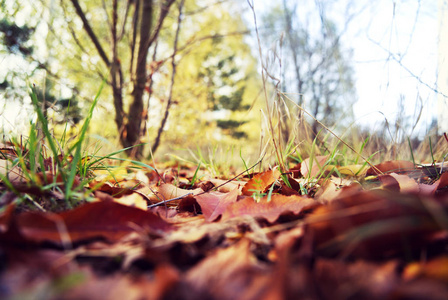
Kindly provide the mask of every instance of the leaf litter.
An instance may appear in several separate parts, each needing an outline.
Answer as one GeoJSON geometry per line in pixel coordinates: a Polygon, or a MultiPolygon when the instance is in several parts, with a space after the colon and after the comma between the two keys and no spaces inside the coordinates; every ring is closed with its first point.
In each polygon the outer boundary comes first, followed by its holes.
{"type": "Polygon", "coordinates": [[[333,173],[333,166],[327,165],[327,157],[323,156],[307,160],[292,168],[291,174],[281,174],[277,168],[256,174],[247,179],[241,178],[227,181],[213,178],[192,179],[195,170],[189,170],[181,177],[173,168],[164,172],[147,171],[147,182],[125,179],[96,182],[91,200],[70,210],[59,212],[22,210],[14,199],[27,192],[25,177],[10,182],[17,187],[16,194],[7,191],[4,185],[0,185],[5,192],[0,200],[2,211],[0,217],[0,298],[13,298],[78,299],[408,299],[445,299],[448,294],[448,173],[437,174],[405,161],[390,161],[365,169],[360,165],[336,167],[340,172],[333,173]]]}

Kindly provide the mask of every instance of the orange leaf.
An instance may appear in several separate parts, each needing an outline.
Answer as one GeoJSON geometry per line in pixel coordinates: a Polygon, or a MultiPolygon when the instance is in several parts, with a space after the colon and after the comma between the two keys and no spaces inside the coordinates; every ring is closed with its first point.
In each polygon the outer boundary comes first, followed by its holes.
{"type": "Polygon", "coordinates": [[[242,190],[242,194],[247,196],[251,196],[255,193],[262,193],[266,191],[266,189],[270,187],[280,176],[281,175],[277,168],[273,170],[271,170],[261,173],[257,174],[250,180],[245,184],[242,190]]]}

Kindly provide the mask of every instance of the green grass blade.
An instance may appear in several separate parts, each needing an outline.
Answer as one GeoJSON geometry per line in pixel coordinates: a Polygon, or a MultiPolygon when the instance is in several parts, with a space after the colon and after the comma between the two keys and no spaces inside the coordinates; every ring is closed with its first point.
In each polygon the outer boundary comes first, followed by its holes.
{"type": "Polygon", "coordinates": [[[31,99],[36,111],[38,118],[39,121],[42,126],[42,128],[44,135],[48,142],[51,150],[53,154],[54,158],[58,165],[58,167],[61,167],[61,162],[57,159],[58,155],[58,150],[50,132],[48,126],[48,122],[39,106],[39,102],[38,101],[36,92],[35,87],[31,87],[31,99]]]}
{"type": "Polygon", "coordinates": [[[71,169],[65,185],[66,191],[66,200],[70,199],[71,194],[71,190],[73,186],[74,180],[75,179],[78,165],[81,159],[81,153],[83,142],[85,138],[90,122],[92,118],[94,109],[98,103],[99,97],[101,93],[104,86],[105,81],[104,79],[96,95],[87,115],[87,117],[82,127],[79,138],[76,144],[75,154],[71,163],[71,169]]]}

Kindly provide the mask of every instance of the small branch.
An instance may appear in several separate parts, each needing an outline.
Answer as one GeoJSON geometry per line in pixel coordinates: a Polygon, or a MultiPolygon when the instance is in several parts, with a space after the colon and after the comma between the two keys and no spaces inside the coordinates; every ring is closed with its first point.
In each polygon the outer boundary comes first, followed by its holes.
{"type": "Polygon", "coordinates": [[[187,197],[193,195],[193,193],[188,193],[188,194],[174,198],[162,201],[148,206],[148,208],[156,207],[157,206],[168,203],[173,201],[182,199],[187,197]]]}
{"type": "Polygon", "coordinates": [[[185,195],[170,199],[159,202],[148,206],[148,208],[156,207],[157,206],[168,203],[173,201],[182,199],[192,195],[197,196],[202,195],[208,193],[213,190],[215,190],[223,186],[239,177],[248,171],[254,168],[259,164],[261,163],[264,157],[264,155],[259,161],[249,168],[240,173],[234,177],[219,185],[215,187],[208,191],[205,191],[199,194],[189,193],[185,195]]]}
{"type": "Polygon", "coordinates": [[[78,0],[71,0],[72,3],[75,9],[77,14],[81,19],[83,23],[84,28],[90,38],[94,44],[100,56],[104,62],[108,67],[110,66],[110,62],[97,37],[95,34],[79,4],[78,0]]]}
{"type": "Polygon", "coordinates": [[[182,17],[183,16],[182,11],[184,4],[185,0],[181,0],[178,8],[179,12],[177,22],[177,27],[175,35],[174,43],[173,47],[172,66],[172,72],[170,88],[169,95],[165,112],[154,143],[152,147],[152,152],[155,152],[159,145],[161,136],[165,126],[167,120],[169,115],[169,111],[172,101],[172,97],[175,80],[176,70],[176,65],[175,56],[178,50],[178,42],[180,30],[181,29],[182,17]]]}
{"type": "Polygon", "coordinates": [[[136,43],[138,29],[139,15],[140,5],[140,1],[137,0],[135,4],[135,8],[132,20],[132,37],[131,41],[130,48],[131,55],[129,68],[130,68],[129,72],[130,76],[130,80],[132,83],[135,79],[133,70],[134,66],[134,59],[135,55],[136,43]]]}
{"type": "Polygon", "coordinates": [[[200,195],[205,194],[213,190],[216,190],[232,181],[236,179],[245,173],[254,168],[263,161],[264,157],[264,154],[263,156],[259,161],[249,168],[243,171],[232,178],[217,186],[213,188],[208,191],[205,191],[201,193],[194,195],[196,196],[200,195]]]}

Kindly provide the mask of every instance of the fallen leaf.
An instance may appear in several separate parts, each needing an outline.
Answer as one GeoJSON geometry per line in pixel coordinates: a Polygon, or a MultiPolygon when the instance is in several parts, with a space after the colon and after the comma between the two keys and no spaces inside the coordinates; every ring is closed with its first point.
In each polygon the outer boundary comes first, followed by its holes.
{"type": "Polygon", "coordinates": [[[399,280],[398,272],[399,266],[397,262],[392,260],[382,263],[377,263],[361,260],[353,262],[345,262],[342,260],[332,260],[320,258],[316,260],[313,276],[318,283],[318,287],[323,299],[388,299],[393,298],[393,292],[399,280]]]}
{"type": "Polygon", "coordinates": [[[386,257],[408,251],[414,247],[418,249],[428,243],[429,234],[434,233],[441,229],[427,207],[432,207],[437,203],[440,213],[447,210],[447,206],[442,204],[431,198],[421,198],[417,195],[405,194],[383,190],[363,191],[349,195],[331,202],[325,206],[318,207],[307,219],[311,222],[308,226],[314,237],[318,253],[329,256],[338,255],[361,257],[386,257]]]}
{"type": "Polygon", "coordinates": [[[401,175],[394,173],[386,175],[379,175],[378,178],[382,183],[383,188],[395,191],[406,193],[417,193],[420,191],[419,184],[413,179],[406,175],[401,175]]]}
{"type": "Polygon", "coordinates": [[[272,223],[276,221],[280,215],[290,213],[298,215],[305,209],[315,206],[318,202],[311,198],[303,196],[293,196],[273,195],[270,198],[266,196],[261,199],[259,203],[256,202],[250,197],[245,198],[235,203],[228,205],[222,217],[222,220],[226,220],[238,216],[248,215],[265,219],[272,223]]]}
{"type": "Polygon", "coordinates": [[[102,239],[112,242],[117,241],[125,235],[135,231],[136,229],[154,231],[167,231],[171,230],[171,225],[164,221],[158,216],[150,212],[144,211],[140,209],[108,201],[100,201],[86,204],[72,210],[58,214],[51,213],[31,212],[27,212],[9,217],[9,222],[7,217],[0,219],[4,223],[0,225],[4,230],[0,234],[0,238],[4,243],[13,242],[10,232],[18,232],[23,236],[25,240],[34,243],[48,242],[66,247],[73,243],[95,239],[102,239]]]}
{"type": "Polygon", "coordinates": [[[312,158],[308,158],[302,161],[300,171],[303,177],[307,177],[314,178],[320,173],[327,160],[328,156],[316,156],[312,158]]]}
{"type": "Polygon", "coordinates": [[[235,189],[236,188],[240,190],[242,189],[242,188],[246,183],[247,182],[232,180],[234,181],[232,181],[225,180],[212,178],[208,180],[216,187],[218,186],[220,187],[216,190],[223,193],[229,192],[235,189]]]}
{"type": "Polygon", "coordinates": [[[239,191],[236,187],[234,190],[228,193],[211,192],[204,194],[196,196],[196,200],[200,206],[203,213],[206,221],[211,222],[215,220],[225,211],[226,207],[232,203],[235,203],[239,194],[239,191]]]}
{"type": "Polygon", "coordinates": [[[115,197],[114,200],[116,202],[125,205],[138,208],[142,210],[147,210],[148,203],[144,197],[138,193],[135,192],[129,195],[125,195],[121,197],[115,197]]]}
{"type": "Polygon", "coordinates": [[[388,161],[381,163],[369,168],[366,173],[366,176],[377,175],[381,174],[394,173],[402,172],[411,171],[415,169],[415,164],[409,161],[396,160],[394,161],[388,161]]]}
{"type": "Polygon", "coordinates": [[[13,167],[12,168],[13,163],[8,160],[2,159],[0,159],[0,182],[2,181],[1,178],[5,177],[13,184],[21,183],[26,181],[26,177],[25,177],[21,168],[17,165],[13,167]]]}
{"type": "MultiPolygon", "coordinates": [[[[192,190],[184,189],[179,188],[172,184],[161,184],[162,185],[152,188],[152,192],[149,196],[150,200],[156,203],[188,195],[189,194],[195,195],[205,192],[200,188],[192,190]]],[[[171,202],[171,204],[178,204],[181,199],[171,202]]]]}
{"type": "Polygon", "coordinates": [[[186,275],[186,281],[191,288],[194,296],[192,299],[259,299],[265,289],[269,286],[268,269],[267,265],[259,263],[256,258],[250,251],[250,242],[246,240],[242,240],[229,248],[219,249],[188,271],[186,275]]]}
{"type": "Polygon", "coordinates": [[[356,165],[349,165],[337,167],[337,170],[343,175],[350,176],[348,177],[360,176],[364,176],[368,170],[367,165],[363,164],[363,165],[358,164],[356,165]]]}
{"type": "Polygon", "coordinates": [[[360,191],[363,187],[357,183],[353,183],[350,185],[339,187],[331,180],[326,180],[318,190],[314,197],[318,201],[323,203],[326,202],[330,202],[347,195],[351,193],[355,193],[360,191]]]}
{"type": "Polygon", "coordinates": [[[272,170],[270,170],[257,174],[245,184],[242,190],[242,194],[247,196],[251,196],[255,193],[264,193],[280,176],[281,175],[277,168],[272,170]]]}
{"type": "Polygon", "coordinates": [[[439,190],[447,187],[448,185],[448,173],[442,173],[439,179],[431,185],[430,184],[431,188],[428,188],[426,191],[430,194],[434,195],[439,190]]]}

